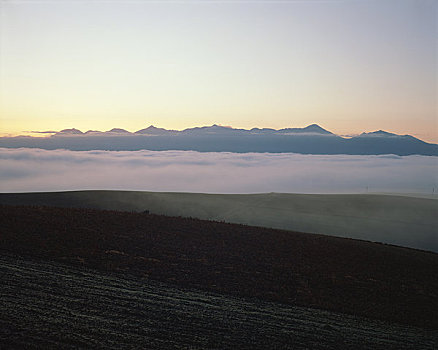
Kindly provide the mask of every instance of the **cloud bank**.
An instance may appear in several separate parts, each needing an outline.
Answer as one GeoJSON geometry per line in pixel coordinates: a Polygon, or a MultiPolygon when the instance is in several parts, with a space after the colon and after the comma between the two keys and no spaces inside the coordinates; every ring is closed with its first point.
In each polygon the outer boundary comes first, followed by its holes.
{"type": "Polygon", "coordinates": [[[98,189],[224,193],[251,193],[274,192],[299,193],[352,193],[379,192],[432,193],[433,188],[438,189],[438,157],[381,155],[377,156],[335,155],[307,155],[288,153],[203,153],[191,151],[87,151],[49,150],[22,148],[18,149],[0,148],[0,192],[20,192],[98,189]]]}

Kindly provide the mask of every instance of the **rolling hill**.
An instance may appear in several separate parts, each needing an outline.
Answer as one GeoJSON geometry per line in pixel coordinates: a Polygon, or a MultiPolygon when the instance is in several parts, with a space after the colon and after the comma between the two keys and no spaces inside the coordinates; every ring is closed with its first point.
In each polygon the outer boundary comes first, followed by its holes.
{"type": "Polygon", "coordinates": [[[288,194],[275,193],[234,195],[228,194],[174,193],[122,191],[73,191],[71,192],[24,193],[0,193],[0,204],[17,205],[39,205],[65,207],[77,207],[141,212],[147,210],[156,214],[189,217],[273,228],[331,235],[379,242],[438,252],[438,221],[436,215],[438,211],[438,199],[388,195],[359,194],[343,195],[288,194]]]}

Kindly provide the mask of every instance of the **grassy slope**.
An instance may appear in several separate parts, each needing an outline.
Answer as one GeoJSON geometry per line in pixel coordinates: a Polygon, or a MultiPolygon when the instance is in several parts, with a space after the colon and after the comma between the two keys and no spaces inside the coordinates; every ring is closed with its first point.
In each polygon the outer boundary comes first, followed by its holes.
{"type": "Polygon", "coordinates": [[[0,250],[24,256],[30,256],[146,278],[217,292],[257,298],[297,305],[308,306],[418,326],[438,329],[436,314],[438,303],[438,254],[410,249],[348,239],[184,218],[111,211],[39,207],[22,207],[0,206],[0,250]]]}
{"type": "Polygon", "coordinates": [[[305,232],[317,233],[382,242],[392,244],[438,252],[438,218],[438,201],[433,199],[379,195],[320,195],[298,194],[256,194],[234,195],[179,193],[131,192],[127,191],[80,191],[76,192],[7,194],[0,194],[0,204],[27,205],[31,204],[76,207],[85,207],[116,210],[138,211],[149,210],[153,213],[176,216],[193,217],[202,219],[222,221],[305,232]]]}

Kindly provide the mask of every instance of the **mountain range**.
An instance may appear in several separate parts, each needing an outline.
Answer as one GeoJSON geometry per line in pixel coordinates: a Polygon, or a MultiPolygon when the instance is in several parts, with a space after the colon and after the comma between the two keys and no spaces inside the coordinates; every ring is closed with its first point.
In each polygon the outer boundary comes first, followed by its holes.
{"type": "Polygon", "coordinates": [[[62,130],[58,132],[53,132],[53,136],[68,136],[87,135],[92,136],[119,135],[147,135],[151,136],[162,135],[196,135],[200,136],[205,135],[214,135],[218,136],[223,135],[271,135],[306,134],[329,135],[335,135],[316,124],[310,125],[304,128],[285,128],[277,130],[270,128],[253,128],[249,130],[245,129],[238,129],[215,124],[211,126],[196,127],[185,129],[181,131],[177,130],[169,130],[162,128],[158,128],[152,125],[146,128],[137,131],[133,133],[124,129],[116,128],[103,132],[101,131],[90,130],[83,132],[75,128],[62,130]]]}
{"type": "Polygon", "coordinates": [[[50,137],[40,138],[27,136],[7,137],[0,138],[0,147],[12,148],[25,147],[48,149],[95,150],[133,151],[142,149],[159,151],[164,150],[188,150],[204,152],[256,152],[318,154],[343,154],[366,155],[392,154],[399,155],[419,155],[438,156],[438,145],[425,142],[410,135],[399,135],[381,130],[362,134],[349,138],[339,136],[323,128],[316,124],[312,124],[304,128],[286,128],[278,130],[267,128],[237,129],[216,125],[190,128],[181,131],[158,128],[152,125],[133,133],[117,127],[105,132],[92,130],[84,132],[74,128],[54,132],[50,137]]]}

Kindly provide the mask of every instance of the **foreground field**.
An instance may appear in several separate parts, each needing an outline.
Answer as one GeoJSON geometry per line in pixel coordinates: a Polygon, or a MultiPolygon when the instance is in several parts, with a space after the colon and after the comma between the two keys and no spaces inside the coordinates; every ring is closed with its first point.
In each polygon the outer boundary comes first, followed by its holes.
{"type": "Polygon", "coordinates": [[[297,231],[324,234],[379,242],[438,252],[438,200],[429,198],[420,198],[401,196],[377,195],[332,195],[286,194],[274,193],[264,194],[229,195],[188,193],[170,193],[119,191],[79,191],[72,192],[0,194],[0,204],[19,205],[41,205],[65,207],[78,207],[130,211],[141,211],[148,210],[152,213],[173,216],[181,216],[297,231]]]}
{"type": "Polygon", "coordinates": [[[0,259],[0,273],[2,281],[0,285],[0,347],[27,349],[39,348],[50,349],[105,348],[184,349],[349,349],[433,349],[438,340],[438,332],[306,308],[204,292],[192,289],[183,289],[149,280],[103,273],[84,268],[76,268],[57,263],[1,254],[0,259]]]}
{"type": "Polygon", "coordinates": [[[22,207],[0,206],[0,250],[29,257],[36,257],[83,267],[170,283],[176,285],[231,295],[256,298],[293,305],[300,305],[428,328],[437,329],[436,306],[438,302],[438,254],[356,240],[191,219],[125,212],[41,207],[22,207]]]}

